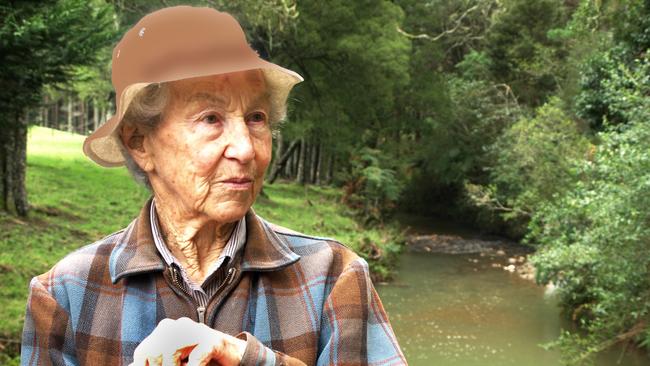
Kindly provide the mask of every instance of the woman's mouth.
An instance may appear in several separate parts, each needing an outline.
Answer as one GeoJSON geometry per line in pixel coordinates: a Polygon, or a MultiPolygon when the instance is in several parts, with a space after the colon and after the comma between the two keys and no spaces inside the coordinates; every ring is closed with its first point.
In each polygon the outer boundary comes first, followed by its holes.
{"type": "Polygon", "coordinates": [[[229,189],[238,190],[249,190],[252,186],[253,180],[249,178],[245,177],[233,177],[235,178],[230,178],[220,181],[222,185],[229,189]]]}

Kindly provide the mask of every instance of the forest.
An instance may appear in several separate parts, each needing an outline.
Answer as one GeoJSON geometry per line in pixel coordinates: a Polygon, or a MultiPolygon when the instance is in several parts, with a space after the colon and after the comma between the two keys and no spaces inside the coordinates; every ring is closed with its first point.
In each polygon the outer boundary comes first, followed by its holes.
{"type": "Polygon", "coordinates": [[[578,325],[577,331],[566,331],[551,346],[561,350],[565,364],[588,364],[596,353],[623,342],[650,350],[650,89],[650,0],[342,0],[150,1],[50,0],[46,1],[11,1],[0,3],[0,204],[5,216],[29,217],[30,207],[26,181],[28,129],[34,125],[87,135],[114,114],[115,96],[111,83],[110,62],[113,45],[140,17],[156,9],[179,4],[203,5],[230,12],[241,22],[253,48],[265,58],[298,72],[306,79],[291,92],[288,118],[275,133],[273,161],[267,175],[267,184],[278,182],[335,187],[362,227],[391,227],[394,216],[401,212],[446,218],[525,243],[536,251],[531,258],[539,284],[555,283],[564,315],[578,325]]]}

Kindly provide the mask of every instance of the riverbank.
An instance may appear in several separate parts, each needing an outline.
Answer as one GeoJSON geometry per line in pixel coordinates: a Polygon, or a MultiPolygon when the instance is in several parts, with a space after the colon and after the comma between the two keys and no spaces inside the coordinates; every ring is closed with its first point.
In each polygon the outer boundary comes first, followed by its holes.
{"type": "MultiPolygon", "coordinates": [[[[508,272],[515,273],[525,280],[535,281],[536,271],[534,267],[528,260],[528,256],[535,252],[532,248],[502,238],[492,237],[488,238],[466,237],[460,235],[440,234],[427,234],[425,235],[409,235],[406,240],[406,250],[411,252],[458,255],[463,254],[478,254],[478,258],[468,259],[474,263],[495,268],[500,268],[508,272]]],[[[549,289],[554,286],[548,285],[549,289]]]]}
{"type": "MultiPolygon", "coordinates": [[[[125,226],[136,216],[149,195],[147,191],[133,182],[125,169],[106,169],[96,166],[81,153],[82,136],[34,126],[29,132],[28,151],[27,186],[31,208],[30,216],[24,219],[0,213],[0,356],[0,365],[17,364],[29,279],[46,271],[63,256],[79,247],[93,242],[125,226]]],[[[367,229],[358,225],[349,209],[340,203],[340,191],[330,187],[302,186],[290,183],[276,183],[265,187],[254,208],[259,215],[272,222],[308,234],[330,237],[340,241],[367,258],[373,273],[378,279],[389,275],[399,249],[395,241],[396,232],[389,229],[367,229]]]]}
{"type": "Polygon", "coordinates": [[[477,265],[487,268],[499,268],[511,273],[516,274],[523,279],[534,282],[536,278],[536,270],[527,258],[534,253],[534,248],[527,246],[506,238],[494,235],[486,235],[465,225],[450,221],[431,217],[415,217],[404,214],[397,218],[405,230],[405,250],[409,252],[454,255],[477,255],[468,260],[477,265]]]}
{"type": "MultiPolygon", "coordinates": [[[[515,365],[546,366],[562,365],[565,349],[553,348],[546,350],[540,345],[549,345],[567,330],[576,330],[575,324],[562,313],[556,288],[552,285],[540,286],[536,284],[534,268],[528,261],[528,256],[534,254],[533,248],[499,237],[483,233],[468,226],[442,219],[429,217],[410,217],[403,215],[397,218],[406,229],[407,244],[398,264],[396,277],[393,282],[379,284],[378,289],[406,357],[410,365],[499,366],[515,365]]],[[[648,365],[650,360],[645,350],[622,343],[597,354],[594,360],[596,366],[635,366],[648,365]]]]}

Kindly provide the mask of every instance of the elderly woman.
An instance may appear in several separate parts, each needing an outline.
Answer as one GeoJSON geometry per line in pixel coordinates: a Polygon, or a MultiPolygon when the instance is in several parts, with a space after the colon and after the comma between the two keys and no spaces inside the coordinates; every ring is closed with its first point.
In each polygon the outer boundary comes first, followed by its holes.
{"type": "Polygon", "coordinates": [[[332,240],[304,235],[266,222],[250,209],[262,186],[265,171],[271,159],[272,128],[284,115],[287,96],[293,85],[303,80],[298,74],[261,59],[249,48],[241,27],[230,15],[207,8],[173,7],[148,14],[114,47],[112,69],[119,113],[84,141],[84,153],[103,167],[124,165],[154,193],[130,226],[67,256],[47,273],[32,279],[22,342],[22,364],[91,365],[205,365],[210,363],[225,365],[316,365],[406,364],[379,299],[369,279],[367,264],[343,245],[332,240]]]}

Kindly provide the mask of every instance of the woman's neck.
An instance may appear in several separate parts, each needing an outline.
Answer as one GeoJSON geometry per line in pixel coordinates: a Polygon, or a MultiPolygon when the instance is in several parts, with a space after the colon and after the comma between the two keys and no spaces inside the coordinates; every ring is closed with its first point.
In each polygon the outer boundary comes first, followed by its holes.
{"type": "Polygon", "coordinates": [[[236,225],[236,222],[226,223],[219,223],[199,213],[195,213],[182,209],[183,205],[176,202],[171,202],[163,197],[156,196],[155,205],[159,223],[165,243],[171,252],[179,261],[193,281],[199,284],[203,283],[208,274],[207,272],[219,257],[226,245],[236,225]]]}

